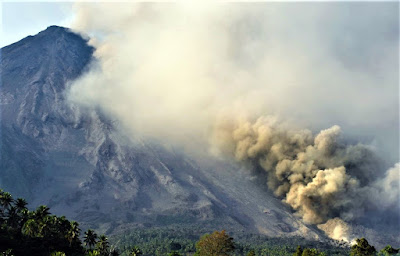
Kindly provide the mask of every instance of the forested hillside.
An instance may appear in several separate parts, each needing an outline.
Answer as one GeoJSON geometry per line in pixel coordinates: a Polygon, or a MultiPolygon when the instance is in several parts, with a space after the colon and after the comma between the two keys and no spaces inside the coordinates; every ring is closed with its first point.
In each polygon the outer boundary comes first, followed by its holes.
{"type": "Polygon", "coordinates": [[[204,228],[198,227],[197,231],[190,230],[181,225],[173,228],[139,228],[115,235],[109,239],[103,234],[99,236],[92,228],[82,232],[78,222],[69,220],[64,216],[51,215],[51,208],[44,205],[39,206],[34,210],[29,210],[27,201],[22,198],[14,199],[11,194],[0,189],[0,256],[22,255],[41,256],[83,256],[148,255],[167,255],[171,256],[184,255],[213,256],[238,255],[283,256],[287,255],[302,256],[329,256],[333,255],[342,256],[349,255],[353,256],[392,255],[398,254],[399,250],[390,246],[386,247],[379,252],[363,238],[358,240],[352,247],[346,243],[324,243],[316,241],[310,241],[300,237],[286,238],[274,238],[258,235],[244,234],[246,233],[229,235],[224,231],[216,231],[211,234],[205,234],[204,228]]]}

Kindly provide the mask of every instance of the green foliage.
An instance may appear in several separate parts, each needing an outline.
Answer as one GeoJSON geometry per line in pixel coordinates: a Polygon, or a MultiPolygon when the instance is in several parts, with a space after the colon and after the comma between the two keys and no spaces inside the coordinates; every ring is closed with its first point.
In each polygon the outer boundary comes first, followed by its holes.
{"type": "Polygon", "coordinates": [[[362,238],[356,240],[356,244],[351,247],[351,249],[350,256],[371,256],[375,255],[376,251],[376,250],[373,246],[369,245],[368,241],[364,238],[362,238]]]}
{"type": "Polygon", "coordinates": [[[11,194],[7,192],[1,192],[0,195],[0,205],[5,209],[11,208],[10,207],[13,201],[11,194]]]}
{"type": "Polygon", "coordinates": [[[107,256],[109,251],[109,244],[108,239],[105,235],[101,235],[96,245],[97,250],[99,251],[101,256],[107,256]]]}
{"type": "Polygon", "coordinates": [[[313,248],[305,248],[302,253],[302,256],[326,256],[326,254],[322,252],[319,252],[317,249],[313,248]]]}
{"type": "MultiPolygon", "coordinates": [[[[26,208],[27,204],[25,200],[21,198],[14,200],[10,194],[0,189],[0,256],[16,256],[27,255],[28,251],[30,256],[60,256],[64,255],[73,256],[136,256],[140,255],[149,256],[205,255],[216,256],[232,255],[237,256],[241,255],[254,256],[285,256],[289,255],[300,256],[348,256],[365,256],[376,255],[376,250],[363,238],[357,240],[357,244],[351,247],[351,251],[340,244],[332,245],[314,241],[309,241],[299,237],[283,238],[273,238],[245,233],[236,233],[234,245],[232,237],[228,236],[224,231],[216,231],[212,234],[200,235],[207,232],[204,228],[186,228],[182,225],[174,227],[160,228],[133,229],[127,233],[115,237],[111,237],[111,241],[119,245],[121,253],[109,243],[108,238],[104,235],[98,236],[91,228],[84,233],[83,240],[85,247],[79,238],[81,231],[77,222],[68,220],[63,216],[59,217],[50,213],[50,209],[46,206],[40,206],[35,210],[31,211],[26,208]],[[199,236],[202,238],[196,243],[199,236]],[[299,245],[296,249],[295,245],[299,245]]],[[[388,245],[377,254],[380,256],[399,255],[399,250],[388,245]]]]}
{"type": "Polygon", "coordinates": [[[59,251],[51,253],[51,256],[66,256],[64,252],[60,252],[59,251]]]}
{"type": "Polygon", "coordinates": [[[247,254],[246,256],[255,256],[256,255],[254,250],[250,250],[247,254]]]}
{"type": "Polygon", "coordinates": [[[95,244],[96,246],[97,240],[97,234],[93,231],[95,230],[89,229],[83,234],[85,234],[84,239],[85,246],[89,246],[90,250],[95,244]]]}
{"type": "Polygon", "coordinates": [[[134,246],[130,251],[130,256],[138,256],[143,254],[141,250],[140,250],[138,246],[134,246]]]}
{"type": "Polygon", "coordinates": [[[12,251],[12,249],[8,249],[5,251],[0,253],[0,256],[13,256],[12,251]]]}
{"type": "Polygon", "coordinates": [[[164,229],[158,228],[146,228],[144,229],[134,229],[120,236],[110,237],[113,243],[117,244],[118,243],[123,255],[129,255],[131,249],[135,246],[139,247],[143,255],[149,256],[160,255],[164,256],[172,251],[176,251],[184,255],[188,255],[195,252],[195,242],[202,233],[188,231],[183,228],[168,228],[164,229]]]}
{"type": "Polygon", "coordinates": [[[77,222],[73,221],[71,223],[70,221],[70,226],[67,232],[66,236],[71,246],[71,244],[73,241],[77,241],[79,239],[80,231],[79,224],[77,222]]]}
{"type": "Polygon", "coordinates": [[[181,256],[181,254],[180,253],[176,251],[171,251],[173,252],[168,253],[168,256],[181,256]]]}
{"type": "Polygon", "coordinates": [[[215,231],[211,234],[206,234],[200,238],[200,239],[196,244],[196,255],[203,256],[226,256],[231,255],[235,248],[233,241],[233,238],[226,234],[225,230],[219,231],[215,231]]]}
{"type": "Polygon", "coordinates": [[[110,252],[109,255],[112,256],[119,256],[120,254],[118,250],[119,249],[113,248],[109,250],[111,251],[110,252]]]}
{"type": "Polygon", "coordinates": [[[297,246],[295,253],[294,252],[293,256],[302,256],[303,250],[301,246],[297,246]]]}
{"type": "Polygon", "coordinates": [[[175,242],[171,242],[170,247],[171,250],[173,251],[177,251],[181,249],[182,247],[179,243],[175,242]]]}
{"type": "Polygon", "coordinates": [[[89,251],[84,255],[87,256],[100,256],[100,252],[96,250],[91,250],[93,251],[89,251]]]}
{"type": "MultiPolygon", "coordinates": [[[[118,244],[121,251],[121,255],[128,256],[130,248],[136,245],[140,247],[144,256],[165,256],[172,251],[176,251],[183,255],[193,255],[195,252],[195,244],[200,236],[211,231],[201,226],[186,226],[179,225],[175,226],[142,228],[133,228],[117,236],[109,237],[113,244],[118,244]],[[173,243],[179,244],[181,249],[173,248],[173,243]]],[[[254,250],[256,256],[285,256],[292,255],[296,250],[296,245],[300,245],[304,248],[315,248],[326,253],[328,256],[349,256],[349,248],[338,247],[334,244],[330,244],[314,241],[310,241],[300,237],[284,237],[274,238],[263,235],[259,235],[240,232],[241,233],[232,233],[235,243],[236,248],[232,255],[239,256],[246,255],[249,251],[254,250]]]]}
{"type": "Polygon", "coordinates": [[[380,251],[379,254],[381,256],[398,255],[400,254],[400,249],[396,249],[391,246],[392,245],[388,245],[380,251]]]}
{"type": "MultiPolygon", "coordinates": [[[[64,255],[73,256],[81,256],[85,255],[85,250],[79,238],[80,234],[79,223],[67,220],[64,216],[60,217],[55,215],[51,215],[49,207],[42,205],[33,211],[29,211],[26,207],[28,202],[21,198],[14,200],[11,194],[0,189],[0,252],[0,256],[11,255],[19,256],[26,255],[28,251],[30,256],[60,256],[64,255]]],[[[94,251],[88,251],[88,255],[120,255],[109,250],[108,242],[106,237],[102,236],[98,254],[94,251]]],[[[84,243],[92,247],[96,242],[97,235],[93,231],[88,231],[84,234],[90,233],[84,243]]]]}

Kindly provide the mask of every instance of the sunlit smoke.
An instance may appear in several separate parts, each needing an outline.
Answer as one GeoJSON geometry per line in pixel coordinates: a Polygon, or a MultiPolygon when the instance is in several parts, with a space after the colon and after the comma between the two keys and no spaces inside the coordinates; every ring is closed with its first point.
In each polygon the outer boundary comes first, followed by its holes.
{"type": "Polygon", "coordinates": [[[281,123],[276,117],[262,117],[253,122],[245,120],[226,120],[216,124],[214,132],[213,142],[223,154],[233,156],[237,161],[251,163],[255,168],[263,170],[268,176],[268,186],[276,196],[280,197],[296,211],[307,223],[316,224],[327,223],[321,226],[332,237],[342,237],[346,234],[348,229],[343,221],[350,221],[362,216],[367,208],[389,208],[398,205],[400,192],[398,184],[399,164],[389,170],[384,178],[373,181],[367,177],[371,173],[379,173],[383,171],[375,163],[370,161],[374,154],[372,149],[360,144],[355,146],[343,144],[340,140],[340,127],[336,126],[320,131],[315,137],[309,130],[292,130],[288,124],[281,123]],[[360,153],[366,151],[370,154],[360,153]],[[357,176],[353,173],[357,172],[357,176]]]}
{"type": "Polygon", "coordinates": [[[391,180],[399,180],[398,164],[385,174],[376,151],[384,152],[391,164],[398,159],[398,91],[397,38],[392,38],[397,24],[397,16],[390,5],[371,6],[367,3],[359,7],[349,3],[319,5],[299,3],[215,4],[190,5],[175,3],[118,3],[77,3],[74,8],[76,13],[73,29],[91,36],[90,43],[96,47],[95,60],[87,73],[72,84],[68,96],[72,102],[88,107],[99,107],[112,118],[118,121],[130,135],[148,137],[201,150],[205,148],[248,165],[268,176],[267,186],[308,223],[316,224],[330,236],[345,241],[349,232],[345,222],[354,220],[365,214],[366,208],[391,208],[399,199],[399,185],[391,180]],[[341,125],[349,136],[373,137],[374,147],[356,143],[347,143],[341,136],[341,129],[337,124],[341,125]],[[342,15],[350,10],[357,10],[359,16],[342,15]],[[317,133],[297,127],[310,127],[314,130],[325,129],[317,133]],[[349,34],[342,28],[350,24],[352,29],[349,34]],[[385,200],[374,200],[381,196],[385,200]]]}

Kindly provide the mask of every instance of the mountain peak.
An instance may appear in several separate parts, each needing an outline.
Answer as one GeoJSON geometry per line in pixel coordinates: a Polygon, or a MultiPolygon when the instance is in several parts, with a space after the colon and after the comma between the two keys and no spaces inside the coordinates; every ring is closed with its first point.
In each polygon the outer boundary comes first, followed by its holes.
{"type": "Polygon", "coordinates": [[[6,46],[1,49],[3,54],[10,53],[16,51],[21,51],[27,48],[38,48],[43,50],[54,49],[60,49],[83,48],[87,48],[91,52],[93,52],[93,48],[87,45],[88,40],[75,32],[68,28],[54,25],[51,25],[44,30],[35,35],[26,37],[17,42],[10,45],[6,46]]]}
{"type": "Polygon", "coordinates": [[[71,29],[64,27],[54,25],[50,25],[52,26],[49,26],[44,30],[38,33],[36,36],[40,35],[41,36],[48,36],[50,35],[59,36],[63,34],[72,36],[76,36],[77,34],[72,31],[71,29]]]}
{"type": "Polygon", "coordinates": [[[46,30],[63,30],[67,29],[67,28],[60,26],[54,25],[50,25],[52,26],[48,26],[46,30]]]}
{"type": "MultiPolygon", "coordinates": [[[[40,72],[46,71],[56,77],[63,77],[68,80],[76,78],[82,70],[91,59],[94,48],[88,45],[87,40],[80,35],[72,31],[68,28],[56,26],[53,25],[33,36],[29,36],[15,43],[1,49],[2,56],[1,65],[2,71],[12,77],[9,85],[16,86],[17,84],[14,79],[19,76],[24,75],[28,77],[33,77],[40,72]]],[[[4,77],[4,84],[8,81],[4,77]]]]}

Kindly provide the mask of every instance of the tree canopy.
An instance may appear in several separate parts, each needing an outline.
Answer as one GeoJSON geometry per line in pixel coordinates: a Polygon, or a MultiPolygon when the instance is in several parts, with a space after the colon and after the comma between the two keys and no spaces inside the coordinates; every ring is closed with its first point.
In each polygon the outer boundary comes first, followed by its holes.
{"type": "Polygon", "coordinates": [[[375,255],[376,251],[375,247],[370,245],[366,239],[364,238],[360,238],[362,239],[356,239],[356,244],[354,244],[351,248],[350,256],[371,256],[375,255]]]}
{"type": "Polygon", "coordinates": [[[207,234],[202,237],[196,244],[196,248],[197,250],[195,255],[204,256],[228,256],[234,251],[235,247],[233,242],[233,238],[226,234],[225,230],[220,231],[216,231],[211,234],[207,234]]]}
{"type": "Polygon", "coordinates": [[[80,239],[81,230],[77,221],[70,221],[64,216],[51,215],[49,207],[42,205],[31,211],[27,209],[27,202],[21,198],[14,200],[11,194],[0,189],[0,256],[12,256],[27,255],[28,251],[30,256],[64,256],[62,255],[74,256],[93,255],[104,256],[108,255],[119,256],[117,249],[110,249],[107,239],[103,234],[97,241],[97,236],[93,230],[86,231],[84,241],[89,248],[84,247],[80,239]],[[91,249],[95,244],[98,250],[91,249]]]}

